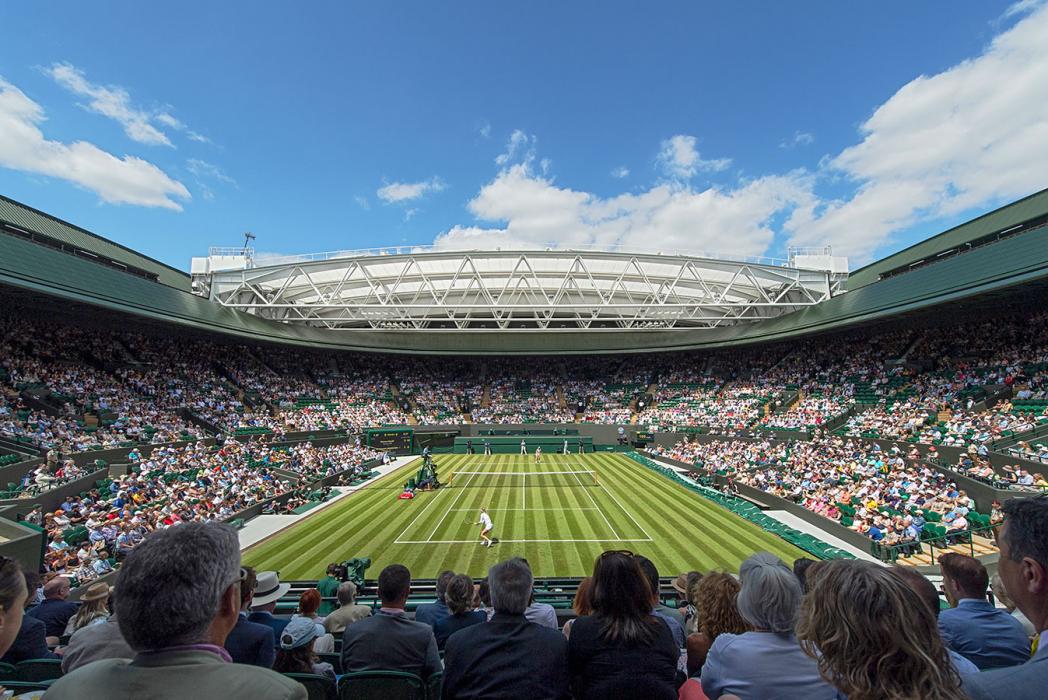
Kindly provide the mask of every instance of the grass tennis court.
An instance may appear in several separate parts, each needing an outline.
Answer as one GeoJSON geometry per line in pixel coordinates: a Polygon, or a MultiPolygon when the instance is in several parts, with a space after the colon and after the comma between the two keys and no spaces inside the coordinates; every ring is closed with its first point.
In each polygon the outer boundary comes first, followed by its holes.
{"type": "Polygon", "coordinates": [[[492,563],[514,556],[527,557],[537,576],[582,576],[590,574],[595,556],[606,549],[625,549],[650,557],[665,576],[689,570],[725,569],[736,572],[741,561],[755,551],[768,550],[789,562],[804,555],[803,551],[615,452],[582,455],[546,455],[537,466],[533,456],[505,455],[438,455],[435,459],[439,478],[444,482],[454,473],[450,487],[417,494],[415,500],[397,500],[403,484],[419,468],[418,460],[245,551],[244,562],[261,570],[277,569],[284,579],[320,578],[327,564],[361,555],[374,560],[367,576],[374,578],[389,563],[403,563],[419,578],[434,578],[443,568],[482,577],[492,563]],[[487,549],[479,544],[478,514],[481,506],[488,508],[499,544],[487,549]]]}

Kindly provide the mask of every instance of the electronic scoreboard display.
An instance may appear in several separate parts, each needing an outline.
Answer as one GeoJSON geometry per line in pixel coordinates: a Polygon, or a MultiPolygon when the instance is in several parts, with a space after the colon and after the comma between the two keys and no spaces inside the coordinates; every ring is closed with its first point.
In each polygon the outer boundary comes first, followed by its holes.
{"type": "Polygon", "coordinates": [[[366,444],[374,449],[401,454],[407,454],[413,452],[413,437],[414,431],[410,429],[370,429],[366,431],[366,444]]]}

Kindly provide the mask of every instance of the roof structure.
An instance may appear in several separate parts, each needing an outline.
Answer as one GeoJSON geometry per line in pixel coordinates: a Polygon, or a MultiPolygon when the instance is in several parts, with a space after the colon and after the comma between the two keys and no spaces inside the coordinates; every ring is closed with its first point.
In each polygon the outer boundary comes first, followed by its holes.
{"type": "Polygon", "coordinates": [[[418,248],[401,252],[377,251],[350,252],[255,266],[248,255],[234,256],[240,269],[215,270],[195,262],[194,285],[198,292],[224,307],[244,311],[268,319],[335,330],[374,329],[401,330],[503,331],[609,329],[630,331],[709,328],[772,318],[823,302],[838,292],[846,274],[799,267],[784,261],[764,260],[738,261],[689,256],[597,250],[491,251],[452,251],[418,248]]]}

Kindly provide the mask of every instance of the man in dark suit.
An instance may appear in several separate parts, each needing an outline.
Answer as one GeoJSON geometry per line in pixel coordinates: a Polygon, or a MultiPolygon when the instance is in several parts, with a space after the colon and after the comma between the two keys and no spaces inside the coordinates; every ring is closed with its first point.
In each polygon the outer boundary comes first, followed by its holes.
{"type": "Polygon", "coordinates": [[[566,638],[558,631],[526,620],[524,613],[532,596],[533,578],[529,567],[521,559],[512,559],[490,567],[488,578],[494,614],[489,622],[465,628],[450,635],[445,648],[445,670],[442,693],[444,698],[465,699],[500,697],[517,697],[538,700],[569,698],[569,681],[566,638]]]}
{"type": "Polygon", "coordinates": [[[347,673],[374,670],[389,670],[413,673],[424,679],[442,670],[436,642],[431,626],[407,619],[404,607],[410,594],[411,574],[405,566],[396,564],[385,567],[378,579],[378,593],[382,606],[376,615],[360,620],[346,627],[343,633],[341,658],[343,671],[347,673]]]}
{"type": "Polygon", "coordinates": [[[247,611],[251,606],[257,582],[257,578],[254,569],[250,567],[244,567],[245,576],[241,583],[240,591],[241,599],[241,611],[237,622],[227,638],[224,645],[234,662],[271,668],[275,659],[275,645],[273,628],[268,625],[249,621],[247,611]]]}
{"type": "Polygon", "coordinates": [[[33,659],[56,659],[61,658],[48,649],[45,632],[46,628],[44,622],[24,614],[20,629],[12,645],[0,660],[2,663],[16,664],[21,661],[33,659]]]}
{"type": "Polygon", "coordinates": [[[68,621],[76,612],[79,604],[67,600],[70,593],[70,582],[68,578],[59,575],[43,586],[44,600],[26,614],[44,623],[46,630],[46,636],[54,639],[54,644],[64,634],[68,621]]]}
{"type": "Polygon", "coordinates": [[[1005,519],[997,539],[1000,550],[998,570],[1008,595],[1033,624],[1040,637],[1037,653],[1024,664],[970,675],[963,678],[963,689],[972,700],[1033,700],[1045,697],[1045,690],[1048,685],[1048,575],[1048,495],[1034,497],[1018,497],[1005,501],[1003,508],[1005,519]]]}
{"type": "Polygon", "coordinates": [[[284,628],[289,623],[288,619],[278,618],[273,615],[277,601],[290,590],[290,585],[279,581],[278,572],[272,571],[264,571],[257,574],[257,582],[250,608],[251,612],[247,617],[247,621],[268,626],[272,629],[274,648],[274,653],[284,628]]]}
{"type": "Polygon", "coordinates": [[[447,618],[450,614],[445,601],[445,596],[448,584],[454,576],[454,572],[446,570],[439,574],[436,584],[437,602],[418,605],[415,612],[415,620],[433,627],[439,622],[447,618]]]}

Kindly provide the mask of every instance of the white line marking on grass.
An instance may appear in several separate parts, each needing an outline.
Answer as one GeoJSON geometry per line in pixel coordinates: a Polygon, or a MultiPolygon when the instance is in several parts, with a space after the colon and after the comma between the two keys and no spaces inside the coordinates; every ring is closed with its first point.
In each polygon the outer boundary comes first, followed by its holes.
{"type": "Polygon", "coordinates": [[[399,543],[401,538],[415,523],[437,500],[443,491],[451,490],[445,486],[445,489],[439,490],[436,494],[422,509],[398,536],[394,543],[399,543]]]}
{"type": "MultiPolygon", "coordinates": [[[[522,511],[533,512],[541,511],[560,512],[570,512],[600,510],[598,508],[541,508],[487,508],[488,512],[518,512],[522,511]]],[[[452,510],[455,512],[471,512],[477,510],[472,508],[458,508],[452,510]]]]}
{"type": "Polygon", "coordinates": [[[467,483],[463,486],[462,490],[454,500],[451,505],[438,522],[433,531],[429,536],[429,541],[434,536],[442,523],[452,511],[452,509],[457,502],[461,499],[472,480],[476,478],[474,474],[467,483]]]}
{"type": "Polygon", "coordinates": [[[602,482],[598,484],[616,503],[620,508],[641,531],[648,539],[648,541],[652,541],[652,539],[646,531],[632,515],[622,504],[613,493],[604,486],[602,482]]]}
{"type": "Polygon", "coordinates": [[[593,497],[586,488],[586,487],[576,473],[575,475],[575,479],[590,499],[594,507],[598,510],[608,526],[615,535],[616,541],[624,541],[617,532],[604,512],[597,505],[593,497]]]}
{"type": "MultiPolygon", "coordinates": [[[[641,539],[601,538],[603,539],[500,539],[499,543],[576,543],[631,542],[649,542],[653,541],[651,538],[641,539]]],[[[397,541],[393,544],[474,544],[478,541],[472,540],[431,540],[397,541]]]]}

